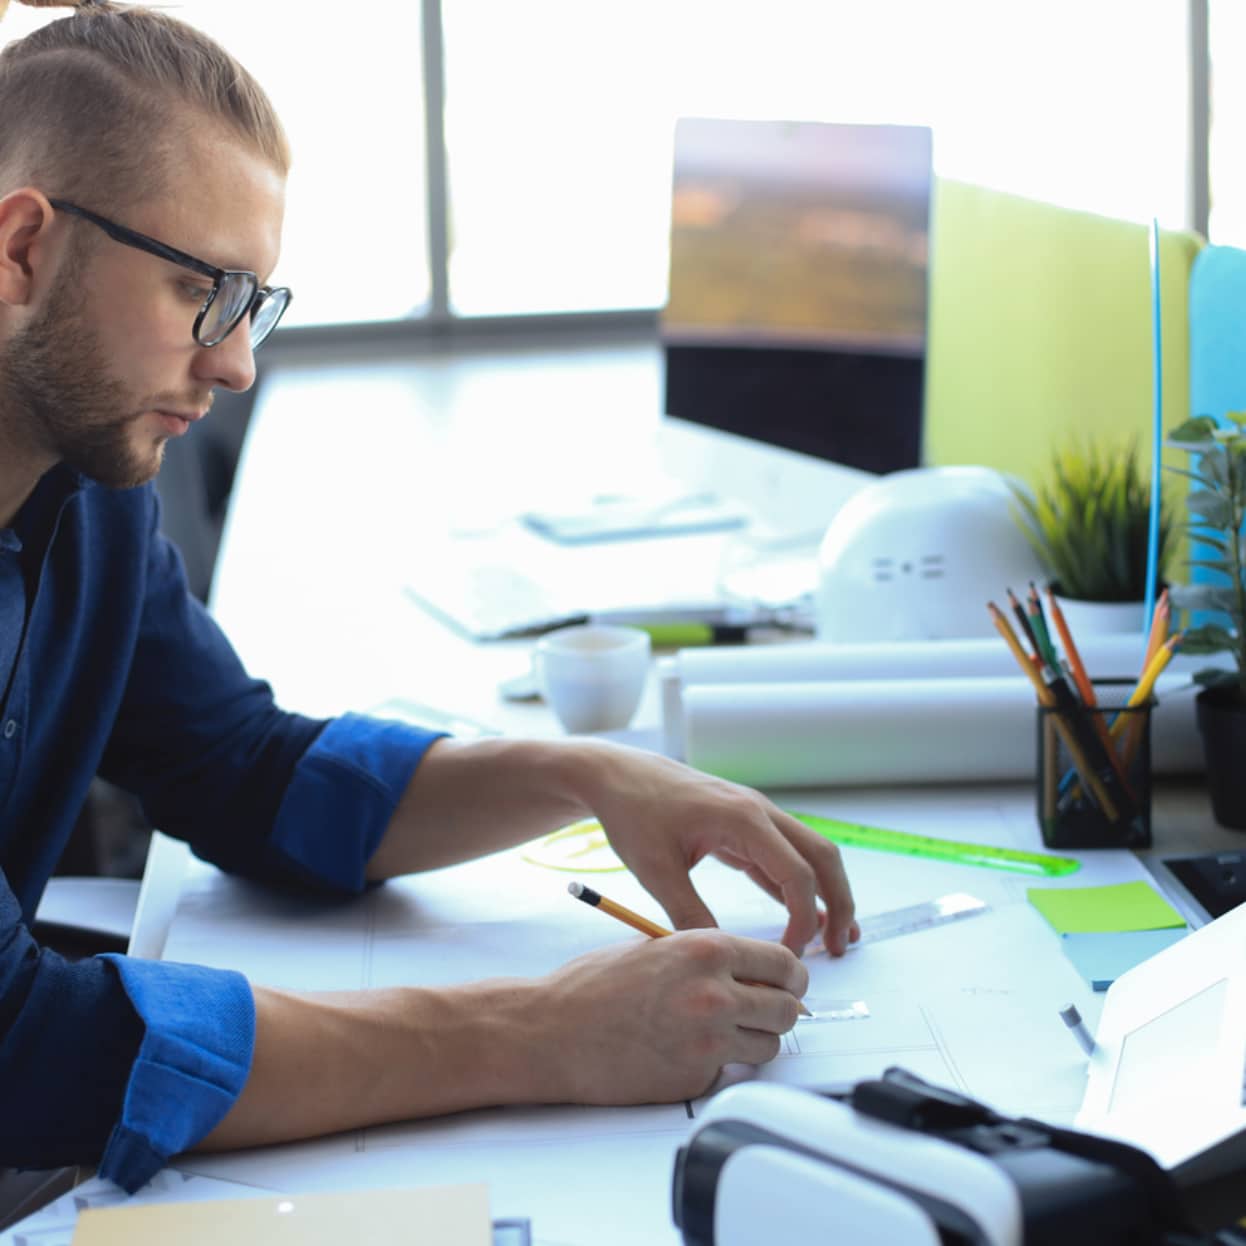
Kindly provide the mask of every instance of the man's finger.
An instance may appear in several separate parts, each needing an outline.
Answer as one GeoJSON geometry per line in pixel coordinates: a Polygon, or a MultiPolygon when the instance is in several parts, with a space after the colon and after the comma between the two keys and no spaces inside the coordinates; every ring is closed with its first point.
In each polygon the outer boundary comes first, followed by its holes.
{"type": "Polygon", "coordinates": [[[813,938],[819,927],[816,899],[818,878],[810,864],[772,822],[766,834],[760,835],[750,846],[749,855],[756,869],[769,878],[790,915],[782,942],[795,952],[813,938]]]}
{"type": "Polygon", "coordinates": [[[663,876],[654,880],[640,878],[642,883],[664,909],[676,930],[716,927],[717,923],[712,913],[696,891],[686,875],[663,876]]]}
{"type": "Polygon", "coordinates": [[[776,987],[800,999],[808,991],[808,970],[792,952],[781,944],[741,936],[732,939],[731,974],[740,982],[776,987]]]}
{"type": "Polygon", "coordinates": [[[855,907],[842,856],[837,846],[811,830],[792,816],[782,811],[776,811],[776,821],[784,832],[807,849],[807,857],[817,880],[817,888],[827,910],[822,932],[825,947],[834,955],[842,955],[848,945],[859,932],[854,921],[855,907]]]}

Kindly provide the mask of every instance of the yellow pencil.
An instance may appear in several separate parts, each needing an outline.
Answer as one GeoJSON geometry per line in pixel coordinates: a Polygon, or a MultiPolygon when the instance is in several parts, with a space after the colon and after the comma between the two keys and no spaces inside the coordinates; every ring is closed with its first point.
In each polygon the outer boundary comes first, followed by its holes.
{"type": "MultiPolygon", "coordinates": [[[[1180,643],[1183,633],[1176,633],[1161,645],[1147,666],[1126,703],[1126,708],[1134,708],[1146,702],[1151,695],[1156,681],[1169,662],[1180,643]]],[[[1114,736],[1119,735],[1125,728],[1128,715],[1120,714],[1112,724],[1111,731],[1114,736]]]]}
{"type": "MultiPolygon", "coordinates": [[[[576,881],[568,882],[568,890],[572,895],[590,905],[598,908],[636,930],[653,938],[665,937],[671,935],[672,931],[603,896],[594,890],[576,881]]],[[[800,1014],[807,1017],[812,1015],[802,1002],[799,1006],[800,1014]]],[[[750,981],[741,980],[745,985],[764,986],[768,984],[750,981]]]]}
{"type": "Polygon", "coordinates": [[[1034,686],[1037,698],[1042,705],[1049,707],[1054,704],[1054,696],[1043,682],[1033,662],[1025,652],[1005,615],[993,602],[988,602],[987,606],[996,628],[1009,647],[1021,668],[1034,686]]]}
{"type": "Polygon", "coordinates": [[[1143,664],[1144,672],[1158,651],[1167,638],[1171,611],[1169,600],[1168,589],[1164,588],[1160,596],[1153,613],[1143,664]]]}

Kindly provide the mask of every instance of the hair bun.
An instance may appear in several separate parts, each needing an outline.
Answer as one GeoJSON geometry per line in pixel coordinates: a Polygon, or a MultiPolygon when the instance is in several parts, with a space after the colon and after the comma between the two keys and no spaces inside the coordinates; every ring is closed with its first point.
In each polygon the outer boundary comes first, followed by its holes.
{"type": "MultiPolygon", "coordinates": [[[[57,8],[84,9],[95,7],[100,4],[102,0],[18,0],[18,3],[34,8],[57,8]]],[[[9,6],[10,0],[0,0],[0,20],[3,18],[9,6]]]]}
{"type": "MultiPolygon", "coordinates": [[[[74,10],[87,10],[95,8],[107,10],[112,7],[108,0],[16,0],[19,4],[33,8],[62,8],[74,10]]],[[[6,14],[10,4],[10,0],[0,0],[0,21],[6,14]]]]}

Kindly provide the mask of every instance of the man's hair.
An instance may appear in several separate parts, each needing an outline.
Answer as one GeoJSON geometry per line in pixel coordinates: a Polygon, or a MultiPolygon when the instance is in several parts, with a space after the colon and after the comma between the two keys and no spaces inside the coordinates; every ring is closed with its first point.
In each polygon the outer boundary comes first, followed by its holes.
{"type": "MultiPolygon", "coordinates": [[[[220,45],[188,24],[145,7],[77,0],[77,11],[9,44],[0,54],[0,196],[19,185],[33,183],[48,194],[77,200],[99,212],[122,208],[163,193],[171,160],[206,117],[233,133],[284,175],[291,163],[287,138],[270,101],[253,77],[220,45]]],[[[57,0],[21,0],[38,7],[57,0]]],[[[0,0],[0,16],[8,1],[0,0]]]]}

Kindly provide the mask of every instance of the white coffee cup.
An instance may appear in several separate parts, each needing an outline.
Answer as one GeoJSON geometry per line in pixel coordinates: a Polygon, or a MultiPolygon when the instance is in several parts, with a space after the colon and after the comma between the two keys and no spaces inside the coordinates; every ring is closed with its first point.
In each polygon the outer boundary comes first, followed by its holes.
{"type": "Polygon", "coordinates": [[[598,624],[568,626],[548,633],[538,641],[534,657],[534,667],[543,696],[567,732],[590,732],[624,728],[629,724],[639,705],[649,668],[650,634],[638,628],[598,624]]]}

